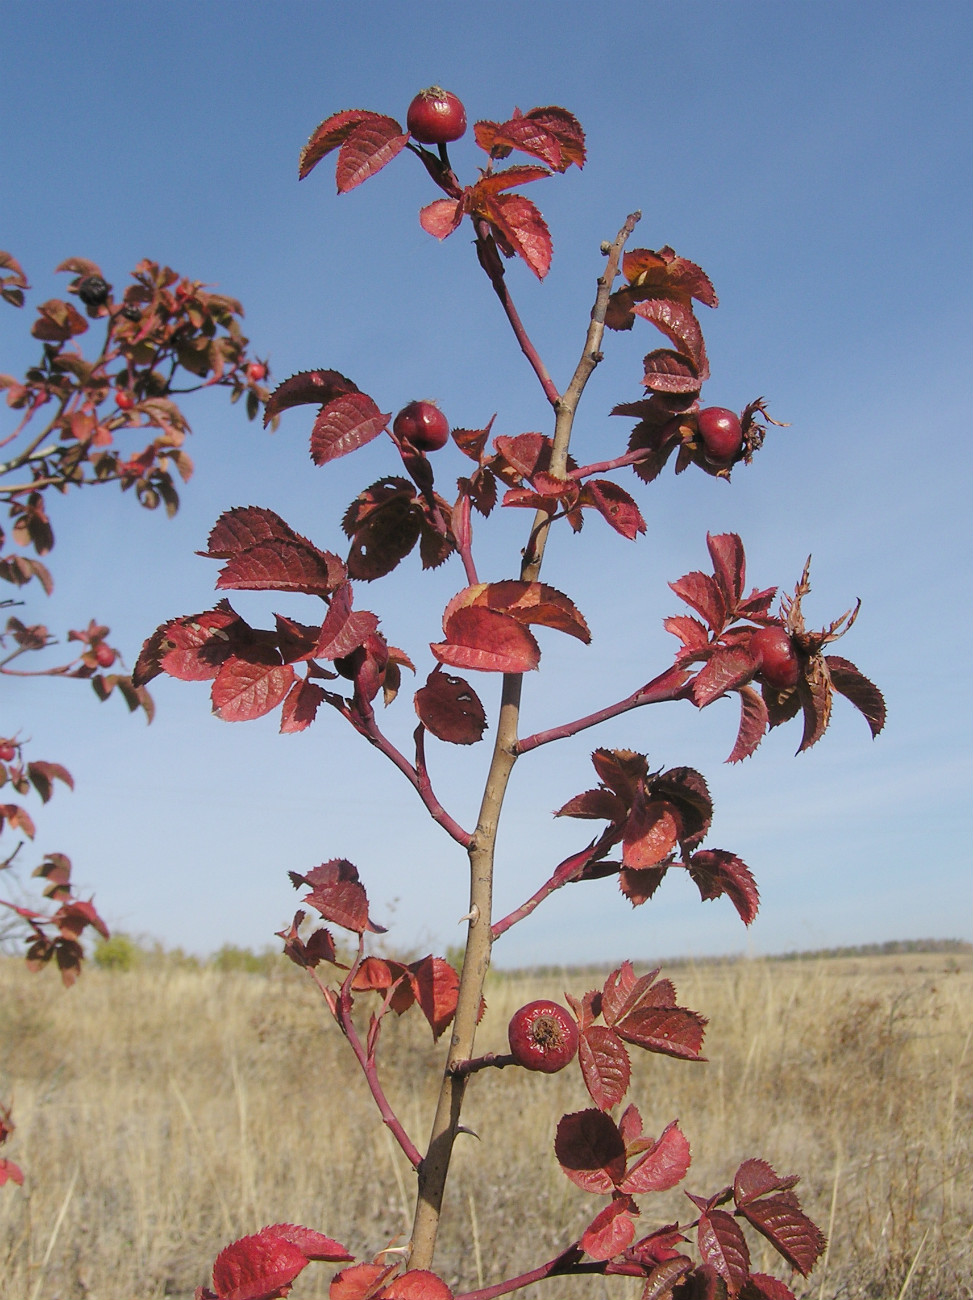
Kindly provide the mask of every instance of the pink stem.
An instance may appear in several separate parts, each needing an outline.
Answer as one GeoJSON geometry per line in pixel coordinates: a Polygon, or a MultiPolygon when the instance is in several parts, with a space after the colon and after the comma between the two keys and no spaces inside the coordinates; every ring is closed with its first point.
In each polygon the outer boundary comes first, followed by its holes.
{"type": "Polygon", "coordinates": [[[626,453],[613,459],[587,465],[568,472],[567,477],[573,480],[580,481],[596,473],[601,473],[636,464],[646,459],[652,454],[651,449],[641,448],[626,453]]]}
{"type": "Polygon", "coordinates": [[[579,1244],[574,1244],[556,1258],[532,1270],[489,1287],[456,1295],[455,1300],[491,1300],[545,1279],[556,1276],[574,1276],[588,1274],[646,1277],[645,1269],[638,1264],[616,1263],[609,1261],[580,1261],[583,1253],[579,1244]]]}
{"type": "Polygon", "coordinates": [[[479,262],[488,276],[523,352],[538,378],[549,402],[556,410],[560,399],[560,394],[529,337],[516,309],[506,284],[504,269],[488,222],[481,217],[474,222],[477,234],[476,246],[479,262]]]}
{"type": "Polygon", "coordinates": [[[530,735],[517,742],[515,750],[519,756],[546,743],[568,737],[597,724],[643,705],[686,698],[685,685],[691,674],[684,669],[673,666],[625,699],[574,721],[530,735]]]}

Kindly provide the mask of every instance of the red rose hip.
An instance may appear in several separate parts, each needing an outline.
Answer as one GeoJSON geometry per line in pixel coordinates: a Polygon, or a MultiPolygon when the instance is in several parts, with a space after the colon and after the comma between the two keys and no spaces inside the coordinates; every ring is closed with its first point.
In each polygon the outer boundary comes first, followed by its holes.
{"type": "Polygon", "coordinates": [[[467,125],[465,109],[458,97],[438,86],[432,86],[418,93],[410,103],[407,113],[407,127],[414,139],[422,144],[442,144],[457,140],[465,133],[467,125]]]}
{"type": "Polygon", "coordinates": [[[727,408],[709,407],[700,411],[697,416],[698,433],[707,454],[712,460],[722,462],[732,460],[740,452],[743,440],[742,427],[739,417],[727,408]]]}
{"type": "Polygon", "coordinates": [[[789,689],[797,684],[800,673],[800,664],[790,636],[782,626],[767,626],[754,631],[750,639],[750,652],[759,668],[760,676],[770,686],[778,690],[789,689]]]}
{"type": "Polygon", "coordinates": [[[538,1000],[526,1005],[515,1012],[508,1025],[508,1040],[511,1053],[516,1063],[527,1069],[547,1073],[554,1073],[568,1065],[578,1051],[578,1030],[575,1020],[566,1008],[550,1000],[538,1000]]]}
{"type": "Polygon", "coordinates": [[[105,668],[111,667],[114,663],[116,658],[116,652],[108,645],[104,642],[99,642],[94,648],[94,655],[97,662],[100,667],[105,668]]]}
{"type": "Polygon", "coordinates": [[[415,449],[425,452],[434,451],[443,447],[449,438],[450,427],[446,418],[433,402],[420,400],[411,402],[398,413],[393,422],[393,431],[396,437],[410,443],[415,449]]]}

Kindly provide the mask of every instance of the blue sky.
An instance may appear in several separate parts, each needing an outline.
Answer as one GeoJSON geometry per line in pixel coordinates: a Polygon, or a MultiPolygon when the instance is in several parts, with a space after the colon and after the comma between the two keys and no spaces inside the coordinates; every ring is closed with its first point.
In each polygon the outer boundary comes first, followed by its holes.
{"type": "MultiPolygon", "coordinates": [[[[548,814],[593,781],[588,754],[597,745],[642,749],[657,766],[697,765],[717,800],[710,846],[733,849],[752,866],[765,901],[748,936],[726,899],[703,905],[686,879],[667,880],[654,903],[633,912],[611,880],[566,890],[497,945],[500,964],[794,949],[918,936],[970,937],[970,63],[969,4],[684,2],[491,4],[169,3],[161,7],[50,3],[8,6],[0,100],[0,244],[22,260],[38,302],[65,291],[52,267],[71,254],[96,259],[115,285],[145,255],[242,299],[254,349],[270,356],[275,379],[317,364],[342,370],[390,411],[417,397],[436,398],[455,425],[474,427],[496,411],[499,432],[548,429],[546,403],[509,334],[463,230],[441,246],[418,227],[417,210],[437,194],[408,156],[360,189],[338,199],[328,161],[299,186],[296,156],[318,121],[341,108],[365,107],[403,119],[413,93],[435,81],[462,96],[472,121],[554,102],[574,111],[588,132],[589,165],[532,188],[554,234],[554,264],[545,284],[512,265],[511,290],[556,382],[565,383],[579,355],[604,240],[641,207],[635,246],[671,245],[711,274],[722,306],[702,319],[713,371],[703,402],[737,408],[762,393],[784,428],[729,488],[694,471],[636,490],[649,530],[635,547],[592,519],[580,538],[558,536],[543,576],[575,599],[595,633],[590,649],[542,634],[542,672],[526,686],[527,731],[617,699],[665,667],[675,646],[660,621],[679,607],[665,583],[706,563],[706,529],[742,534],[754,584],[790,587],[813,552],[809,622],[823,625],[862,597],[862,617],[840,649],[885,690],[890,722],[878,741],[841,700],[824,742],[796,760],[794,728],[781,728],[744,765],[725,767],[736,724],[734,704],[642,710],[519,764],[499,845],[498,909],[520,903],[589,829],[548,814]]],[[[339,855],[353,859],[395,942],[419,953],[459,941],[466,894],[464,855],[431,824],[402,778],[329,715],[301,736],[278,737],[275,718],[233,727],[211,718],[205,688],[159,680],[151,729],[77,683],[5,683],[0,732],[31,734],[34,754],[66,763],[78,782],[39,815],[38,851],[63,850],[111,923],[197,951],[270,942],[297,902],[284,874],[339,855]]],[[[322,470],[307,459],[307,413],[289,412],[273,437],[209,395],[188,406],[197,471],[176,521],[144,515],[127,499],[92,493],[53,503],[55,596],[34,598],[28,612],[61,633],[97,616],[132,663],[143,638],[163,619],[211,606],[216,566],[194,555],[219,513],[236,504],[268,505],[323,546],[340,550],[339,516],[359,489],[394,467],[382,442],[322,470]]],[[[424,576],[414,560],[358,596],[426,676],[444,602],[465,582],[457,562],[424,576]]],[[[576,427],[576,456],[591,461],[622,447],[628,426],[607,411],[640,395],[640,358],[655,343],[648,328],[610,339],[576,427]]],[[[430,766],[444,802],[472,824],[489,747],[435,747],[430,766]]],[[[512,575],[526,519],[511,511],[480,559],[484,577],[512,575]]],[[[15,372],[34,357],[27,314],[0,312],[0,370],[15,372]]],[[[406,746],[414,719],[407,689],[387,717],[390,734],[406,746]]],[[[480,154],[469,137],[451,149],[457,170],[473,179],[480,154]]],[[[306,614],[300,603],[246,598],[242,612],[306,614]]],[[[499,682],[483,677],[475,685],[489,705],[499,682]]]]}

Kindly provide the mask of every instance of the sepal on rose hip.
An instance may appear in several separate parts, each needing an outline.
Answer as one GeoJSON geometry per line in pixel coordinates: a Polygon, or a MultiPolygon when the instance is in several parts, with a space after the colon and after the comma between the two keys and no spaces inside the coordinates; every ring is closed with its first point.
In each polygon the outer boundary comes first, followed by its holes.
{"type": "Polygon", "coordinates": [[[516,1063],[529,1070],[547,1073],[557,1072],[566,1067],[577,1054],[579,1038],[577,1024],[568,1009],[550,1000],[540,999],[525,1005],[515,1012],[508,1025],[508,1040],[511,1053],[516,1063]]]}

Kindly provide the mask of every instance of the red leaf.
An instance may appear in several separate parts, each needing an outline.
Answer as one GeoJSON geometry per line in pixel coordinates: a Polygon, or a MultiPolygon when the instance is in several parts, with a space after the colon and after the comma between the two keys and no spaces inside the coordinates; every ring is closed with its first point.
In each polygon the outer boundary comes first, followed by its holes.
{"type": "Polygon", "coordinates": [[[776,1195],[748,1202],[739,1208],[742,1214],[803,1277],[808,1275],[827,1244],[825,1236],[803,1212],[797,1197],[792,1191],[786,1190],[776,1195]]]}
{"type": "Polygon", "coordinates": [[[415,693],[415,710],[424,726],[438,739],[455,744],[473,744],[480,740],[487,725],[485,711],[478,697],[465,679],[435,670],[427,677],[426,685],[415,693]]]}
{"type": "Polygon", "coordinates": [[[272,1235],[289,1242],[300,1250],[309,1261],[337,1262],[348,1261],[354,1258],[343,1245],[316,1231],[303,1226],[285,1223],[272,1225],[264,1228],[259,1235],[272,1235]]]}
{"type": "Polygon", "coordinates": [[[486,214],[489,221],[502,235],[506,242],[526,263],[538,279],[543,279],[549,270],[552,254],[552,240],[544,218],[536,206],[523,195],[499,194],[490,200],[486,214]]]}
{"type": "Polygon", "coordinates": [[[625,1162],[625,1147],[620,1132],[611,1118],[600,1110],[589,1109],[563,1116],[558,1125],[555,1142],[555,1153],[563,1171],[570,1180],[585,1190],[597,1193],[610,1193],[624,1176],[625,1162]]]}
{"type": "MultiPolygon", "coordinates": [[[[379,122],[390,123],[391,119],[367,110],[353,109],[339,112],[326,119],[319,125],[302,150],[299,167],[299,179],[303,180],[323,157],[343,144],[353,132],[375,119],[379,122]]],[[[394,123],[397,131],[402,131],[396,122],[394,123]]]]}
{"type": "Polygon", "coordinates": [[[607,1111],[620,1102],[626,1093],[630,1079],[630,1061],[624,1045],[612,1029],[605,1026],[591,1026],[581,1033],[579,1041],[579,1062],[586,1088],[599,1109],[607,1111]]]}
{"type": "Polygon", "coordinates": [[[688,863],[689,874],[699,889],[704,902],[727,894],[745,924],[750,925],[757,915],[759,904],[759,893],[753,877],[745,863],[730,852],[722,850],[703,850],[693,854],[688,863]]]}
{"type": "Polygon", "coordinates": [[[223,600],[216,609],[164,623],[144,644],[133,673],[133,682],[140,686],[163,671],[179,680],[190,681],[211,680],[216,677],[221,665],[250,633],[250,629],[223,600]]]}
{"type": "Polygon", "coordinates": [[[278,515],[271,509],[250,506],[234,508],[222,514],[210,532],[207,549],[203,554],[210,558],[228,559],[241,554],[259,543],[275,541],[295,542],[310,546],[310,542],[298,534],[278,515]]]}
{"type": "Polygon", "coordinates": [[[678,1255],[660,1263],[652,1268],[641,1295],[641,1300],[672,1300],[676,1283],[693,1269],[693,1262],[688,1256],[678,1255]]]}
{"type": "Polygon", "coordinates": [[[582,819],[603,819],[613,822],[621,822],[625,817],[627,810],[623,801],[618,796],[603,788],[586,791],[571,799],[556,812],[554,816],[569,816],[582,819]]]}
{"type": "Polygon", "coordinates": [[[740,1300],[795,1300],[794,1294],[789,1287],[777,1278],[759,1273],[751,1273],[740,1294],[740,1300]]]}
{"type": "Polygon", "coordinates": [[[23,1185],[24,1177],[22,1170],[13,1162],[4,1158],[0,1158],[0,1187],[9,1181],[17,1185],[23,1185]]]}
{"type": "Polygon", "coordinates": [[[640,799],[626,823],[623,835],[623,864],[626,868],[638,870],[657,865],[672,852],[676,845],[679,834],[679,824],[671,804],[661,800],[644,801],[640,799]]]}
{"type": "Polygon", "coordinates": [[[518,165],[495,171],[481,179],[474,188],[474,204],[478,205],[481,196],[496,196],[521,184],[548,177],[550,173],[547,169],[531,165],[518,165]]]}
{"type": "Polygon", "coordinates": [[[580,498],[580,504],[593,506],[616,531],[629,540],[634,540],[637,535],[646,533],[645,522],[634,499],[616,484],[608,480],[590,480],[584,484],[580,498]]]}
{"type": "Polygon", "coordinates": [[[419,215],[420,224],[427,233],[441,240],[449,236],[460,225],[464,212],[463,204],[452,199],[440,199],[432,202],[421,209],[419,215]]]}
{"type": "Polygon", "coordinates": [[[601,781],[624,800],[627,806],[631,806],[635,798],[640,782],[647,776],[648,766],[646,756],[632,751],[599,749],[592,753],[592,762],[601,781]]]}
{"type": "Polygon", "coordinates": [[[60,764],[42,761],[29,761],[27,765],[27,775],[45,804],[52,795],[54,778],[60,780],[70,788],[74,789],[74,781],[69,771],[60,764]]]}
{"type": "Polygon", "coordinates": [[[213,683],[211,694],[214,713],[224,721],[232,722],[253,720],[271,711],[284,700],[295,679],[294,669],[288,664],[281,664],[277,653],[268,647],[266,651],[267,663],[232,657],[221,666],[213,683]]]}
{"type": "Polygon", "coordinates": [[[295,683],[283,702],[280,730],[281,734],[291,734],[305,730],[314,721],[318,707],[325,698],[324,689],[303,678],[295,683]]]}
{"type": "Polygon", "coordinates": [[[688,305],[693,298],[714,309],[719,303],[711,282],[699,266],[675,254],[672,248],[665,246],[657,252],[645,249],[633,249],[625,253],[622,262],[623,274],[636,291],[640,289],[651,294],[677,298],[688,305]]]}
{"type": "Polygon", "coordinates": [[[223,1250],[214,1262],[213,1283],[220,1300],[271,1300],[288,1288],[307,1265],[308,1259],[297,1246],[264,1230],[260,1233],[239,1239],[223,1250]]]}
{"type": "Polygon", "coordinates": [[[430,956],[409,965],[410,977],[416,999],[432,1030],[434,1039],[438,1039],[454,1016],[458,999],[459,977],[454,968],[444,959],[430,956]]]}
{"type": "Polygon", "coordinates": [[[668,1125],[654,1145],[632,1165],[628,1169],[619,1190],[633,1194],[666,1191],[677,1185],[685,1176],[691,1162],[689,1142],[678,1126],[678,1121],[673,1121],[668,1125]]]}
{"type": "Polygon", "coordinates": [[[281,411],[298,405],[309,404],[323,406],[342,395],[360,391],[354,383],[338,372],[328,369],[318,369],[293,375],[279,385],[267,400],[264,412],[264,427],[281,411]]]}
{"type": "Polygon", "coordinates": [[[723,594],[727,610],[734,610],[740,602],[745,584],[746,566],[744,549],[740,537],[734,533],[714,535],[707,534],[707,546],[714,565],[714,574],[723,594]]]}
{"type": "Polygon", "coordinates": [[[386,928],[376,924],[369,918],[366,892],[360,883],[357,868],[345,859],[335,859],[314,868],[304,876],[291,872],[291,878],[298,886],[302,883],[308,885],[312,891],[303,901],[313,907],[327,920],[359,934],[365,932],[384,933],[386,928]]]}
{"type": "Polygon", "coordinates": [[[695,314],[689,306],[668,298],[652,298],[634,304],[633,312],[654,324],[674,345],[678,354],[687,358],[691,362],[692,368],[701,383],[709,376],[709,367],[702,332],[695,314]]]}
{"type": "Polygon", "coordinates": [[[698,1059],[707,1020],[697,1013],[674,1005],[675,993],[672,984],[667,980],[655,981],[658,970],[636,979],[630,962],[626,962],[608,977],[603,988],[603,1014],[605,1019],[623,1039],[646,1049],[686,1059],[698,1059]]]}
{"type": "Polygon", "coordinates": [[[874,738],[882,731],[886,718],[886,708],[882,693],[849,661],[838,656],[826,656],[825,660],[833,688],[850,701],[864,716],[874,738]]]}
{"type": "Polygon", "coordinates": [[[356,124],[340,146],[336,170],[337,189],[339,193],[347,192],[375,174],[390,162],[406,146],[409,136],[393,118],[382,115],[370,114],[366,118],[356,124]]]}
{"type": "Polygon", "coordinates": [[[771,1192],[789,1190],[800,1180],[798,1175],[780,1176],[766,1161],[751,1157],[740,1165],[734,1177],[733,1193],[736,1206],[739,1208],[752,1201],[771,1192]]]}
{"type": "Polygon", "coordinates": [[[554,170],[564,172],[572,162],[581,168],[585,160],[584,133],[577,119],[565,110],[555,106],[532,109],[528,114],[517,114],[510,121],[503,123],[484,121],[475,124],[474,133],[478,145],[494,157],[506,157],[513,148],[537,157],[554,170]]]}
{"type": "Polygon", "coordinates": [[[705,377],[699,374],[690,359],[670,349],[655,349],[644,357],[644,371],[643,382],[645,386],[654,392],[666,394],[689,394],[698,392],[705,377]]]}
{"type": "Polygon", "coordinates": [[[719,587],[714,578],[699,571],[693,571],[669,585],[678,597],[700,613],[710,628],[715,632],[721,631],[726,621],[727,613],[726,605],[719,587]]]}
{"type": "Polygon", "coordinates": [[[635,870],[624,868],[619,872],[619,885],[622,893],[635,906],[639,906],[650,900],[662,882],[669,868],[669,863],[664,865],[635,870]]]}
{"type": "Polygon", "coordinates": [[[584,619],[571,600],[562,593],[544,583],[516,580],[506,580],[492,583],[471,586],[458,593],[450,602],[444,614],[444,628],[454,611],[466,607],[482,607],[502,612],[527,625],[541,625],[572,635],[587,645],[590,641],[590,633],[584,619]]]}
{"type": "Polygon", "coordinates": [[[397,1264],[387,1265],[366,1262],[354,1265],[337,1273],[331,1281],[329,1289],[329,1300],[367,1300],[379,1292],[382,1281],[390,1275],[398,1266],[397,1264]]]}
{"type": "Polygon", "coordinates": [[[592,1259],[602,1261],[612,1259],[626,1249],[635,1238],[635,1226],[632,1215],[639,1212],[630,1197],[623,1196],[615,1198],[599,1212],[585,1230],[580,1239],[580,1246],[592,1259]]]}
{"type": "Polygon", "coordinates": [[[756,666],[748,651],[741,646],[719,644],[715,647],[709,660],[697,675],[692,686],[692,693],[695,703],[701,708],[751,680],[755,674],[756,666]]]}
{"type": "Polygon", "coordinates": [[[31,327],[31,334],[42,341],[55,342],[64,342],[75,336],[87,331],[88,324],[72,305],[61,300],[53,299],[38,306],[38,318],[31,327]]]}
{"type": "Polygon", "coordinates": [[[428,1270],[413,1269],[395,1278],[384,1287],[381,1292],[382,1300],[453,1300],[453,1293],[442,1279],[428,1270]]]}
{"type": "Polygon", "coordinates": [[[312,461],[320,466],[356,450],[373,440],[386,428],[391,413],[381,413],[374,401],[367,394],[356,392],[341,395],[328,402],[319,413],[312,430],[310,444],[312,461]]]}
{"type": "Polygon", "coordinates": [[[444,629],[448,641],[430,645],[433,655],[442,663],[454,668],[509,673],[521,673],[537,668],[540,656],[540,649],[531,633],[523,624],[507,614],[479,606],[456,609],[444,629]]]}
{"type": "Polygon", "coordinates": [[[295,541],[270,540],[256,544],[231,557],[220,572],[216,585],[219,590],[269,590],[293,592],[324,597],[329,594],[345,579],[345,566],[335,554],[321,551],[303,540],[295,541]]]}
{"type": "Polygon", "coordinates": [[[33,839],[35,834],[35,826],[30,816],[21,806],[13,804],[0,804],[0,829],[5,821],[12,828],[20,828],[28,838],[33,839]]]}
{"type": "MultiPolygon", "coordinates": [[[[541,433],[531,432],[511,437],[500,435],[493,441],[496,451],[521,478],[532,479],[539,471],[543,471],[549,465],[552,441],[541,433]]],[[[504,473],[505,479],[510,477],[504,473]]]]}
{"type": "Polygon", "coordinates": [[[314,656],[334,660],[345,656],[364,643],[369,636],[377,631],[379,621],[376,615],[367,611],[352,612],[352,583],[344,583],[334,592],[328,613],[322,625],[314,650],[314,656]]]}
{"type": "Polygon", "coordinates": [[[769,717],[766,705],[761,695],[745,684],[738,688],[741,707],[741,720],[735,744],[726,762],[737,762],[751,755],[759,745],[768,727],[769,717]]]}
{"type": "Polygon", "coordinates": [[[721,1210],[711,1210],[700,1215],[697,1231],[698,1248],[705,1263],[713,1267],[726,1282],[731,1296],[736,1296],[749,1275],[750,1256],[746,1241],[742,1231],[732,1216],[721,1210]]]}

